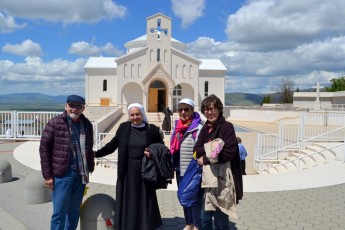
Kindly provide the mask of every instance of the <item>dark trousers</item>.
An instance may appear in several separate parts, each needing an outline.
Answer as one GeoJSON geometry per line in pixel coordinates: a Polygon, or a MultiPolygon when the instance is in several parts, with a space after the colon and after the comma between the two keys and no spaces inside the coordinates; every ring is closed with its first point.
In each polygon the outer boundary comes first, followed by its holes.
{"type": "Polygon", "coordinates": [[[246,161],[245,160],[241,160],[241,167],[242,175],[246,175],[246,170],[245,172],[246,166],[246,161]]]}
{"type": "Polygon", "coordinates": [[[216,211],[205,211],[205,196],[203,195],[202,199],[201,214],[201,218],[200,222],[201,226],[201,230],[212,230],[212,229],[213,222],[216,230],[230,230],[229,219],[228,215],[227,215],[217,208],[216,211]]]}

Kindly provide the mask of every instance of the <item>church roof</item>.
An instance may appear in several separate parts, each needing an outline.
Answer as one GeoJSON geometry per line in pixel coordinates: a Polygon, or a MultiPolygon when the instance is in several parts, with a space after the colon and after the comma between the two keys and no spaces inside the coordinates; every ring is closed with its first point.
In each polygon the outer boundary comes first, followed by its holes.
{"type": "MultiPolygon", "coordinates": [[[[141,36],[126,43],[125,44],[124,46],[128,49],[144,47],[146,47],[147,34],[141,36]]],[[[179,50],[183,51],[186,47],[187,46],[183,43],[173,38],[171,38],[172,47],[173,47],[179,50]]]]}
{"type": "Polygon", "coordinates": [[[86,64],[85,64],[84,68],[117,68],[117,64],[115,61],[115,57],[90,57],[86,64]]]}
{"type": "Polygon", "coordinates": [[[226,71],[227,69],[223,63],[218,59],[198,59],[201,61],[201,65],[199,67],[200,70],[222,70],[226,71]]]}

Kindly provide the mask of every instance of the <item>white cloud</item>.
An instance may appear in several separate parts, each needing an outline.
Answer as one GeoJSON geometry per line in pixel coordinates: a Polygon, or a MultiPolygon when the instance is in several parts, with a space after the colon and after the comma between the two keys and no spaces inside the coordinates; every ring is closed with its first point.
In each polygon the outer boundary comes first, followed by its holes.
{"type": "Polygon", "coordinates": [[[344,74],[345,46],[345,36],[341,36],[330,39],[320,40],[298,46],[295,49],[264,52],[258,51],[250,51],[241,49],[241,44],[230,42],[218,42],[211,38],[202,37],[189,44],[186,50],[190,55],[200,58],[220,58],[228,70],[226,87],[227,91],[236,92],[250,92],[254,93],[265,92],[271,92],[273,88],[276,88],[282,78],[287,78],[293,80],[296,86],[300,89],[310,88],[318,81],[324,85],[330,85],[330,79],[339,77],[344,74]]]}
{"type": "Polygon", "coordinates": [[[228,17],[228,22],[226,32],[230,40],[241,44],[249,50],[259,50],[263,51],[289,49],[294,48],[302,44],[312,42],[317,37],[324,39],[341,34],[345,34],[345,24],[341,23],[345,17],[345,11],[340,9],[345,9],[345,1],[337,0],[331,2],[320,0],[306,0],[302,1],[298,0],[281,1],[277,0],[258,0],[254,1],[250,1],[236,12],[228,17]]]}
{"type": "Polygon", "coordinates": [[[74,42],[69,49],[69,53],[74,54],[81,56],[103,56],[103,54],[111,55],[114,56],[118,56],[123,55],[123,52],[119,50],[110,43],[105,44],[107,45],[101,46],[99,47],[84,41],[79,41],[81,42],[74,42]]]}
{"type": "Polygon", "coordinates": [[[120,56],[124,54],[124,52],[120,50],[119,50],[110,43],[108,42],[107,44],[102,47],[102,51],[106,54],[112,55],[118,57],[116,56],[120,56]]]}
{"type": "Polygon", "coordinates": [[[1,33],[10,33],[15,31],[16,30],[21,29],[26,27],[27,25],[26,23],[18,24],[16,23],[15,19],[11,16],[4,14],[0,12],[0,29],[1,33]]]}
{"type": "MultiPolygon", "coordinates": [[[[226,87],[228,92],[270,93],[277,86],[282,78],[292,79],[299,89],[311,88],[318,81],[325,86],[330,85],[330,79],[342,76],[345,72],[344,62],[345,58],[345,23],[341,23],[345,17],[345,4],[344,0],[323,1],[319,0],[291,0],[287,1],[273,0],[249,0],[234,14],[229,15],[227,25],[224,30],[228,37],[228,41],[219,41],[210,34],[209,37],[201,37],[188,44],[186,52],[197,58],[220,58],[227,68],[226,87]]],[[[57,59],[47,63],[39,57],[33,57],[36,50],[36,56],[42,55],[42,51],[38,44],[28,40],[27,44],[6,44],[1,51],[29,57],[19,64],[9,60],[0,60],[0,85],[4,86],[12,82],[18,92],[38,91],[36,85],[45,93],[50,94],[69,93],[73,87],[79,88],[75,92],[84,92],[84,69],[85,59],[80,59],[73,61],[68,61],[57,59]],[[36,44],[36,49],[31,48],[36,44]]],[[[91,1],[95,5],[87,10],[79,0],[73,1],[62,0],[50,6],[46,1],[33,0],[29,2],[35,7],[16,4],[16,10],[12,0],[0,0],[0,13],[3,8],[11,9],[10,14],[16,17],[42,19],[50,21],[61,21],[65,23],[78,22],[91,22],[104,19],[110,19],[123,16],[115,9],[117,5],[111,1],[99,0],[91,1]],[[67,10],[65,8],[74,8],[75,12],[67,10]],[[75,9],[79,3],[81,8],[75,9]]],[[[80,40],[71,44],[69,52],[83,57],[104,55],[119,56],[124,53],[111,43],[96,44],[95,40],[90,42],[80,40]]],[[[183,26],[191,25],[197,18],[202,17],[206,1],[171,0],[174,12],[182,21],[183,26]]],[[[1,87],[2,93],[11,92],[7,87],[1,87]]],[[[84,4],[89,6],[91,0],[86,0],[84,4]]],[[[126,13],[125,8],[122,13],[126,13]]]]}
{"type": "Polygon", "coordinates": [[[77,92],[84,92],[85,83],[84,74],[84,66],[86,62],[86,59],[78,59],[73,62],[58,59],[45,63],[40,57],[27,57],[23,63],[15,63],[8,60],[0,60],[0,85],[8,87],[2,87],[2,93],[6,94],[15,92],[19,93],[28,92],[37,92],[49,95],[62,95],[71,94],[77,92]],[[8,86],[14,86],[11,88],[8,86]]]}
{"type": "Polygon", "coordinates": [[[176,16],[182,20],[182,28],[186,28],[193,23],[196,19],[200,18],[203,14],[203,10],[205,9],[205,0],[171,0],[172,6],[172,10],[176,16]]]}
{"type": "Polygon", "coordinates": [[[8,43],[2,47],[2,51],[4,52],[13,54],[21,56],[33,56],[31,57],[41,56],[42,54],[42,50],[40,45],[36,43],[29,39],[24,41],[20,44],[15,44],[13,45],[8,43]]]}
{"type": "Polygon", "coordinates": [[[69,53],[75,54],[83,56],[99,56],[100,54],[100,50],[98,47],[91,44],[87,42],[82,41],[80,42],[74,42],[71,46],[69,50],[69,53]]]}
{"type": "Polygon", "coordinates": [[[341,23],[345,17],[345,11],[338,10],[345,8],[345,1],[335,0],[331,3],[319,0],[307,0],[303,1],[297,0],[286,1],[270,0],[249,1],[236,12],[228,16],[228,22],[226,30],[229,40],[220,42],[216,41],[212,38],[200,38],[189,44],[186,51],[195,57],[220,58],[227,68],[226,88],[228,92],[241,92],[264,93],[272,92],[272,89],[276,88],[283,77],[292,80],[299,89],[310,88],[318,82],[325,86],[330,85],[330,79],[339,77],[345,74],[344,62],[345,58],[345,24],[341,23]]]}
{"type": "Polygon", "coordinates": [[[0,11],[6,10],[11,16],[20,18],[31,19],[40,19],[52,22],[62,22],[63,24],[80,23],[93,23],[104,19],[111,20],[115,18],[123,18],[127,12],[126,7],[118,4],[111,0],[63,0],[57,1],[35,0],[31,0],[27,3],[18,4],[18,1],[8,0],[0,0],[0,11]]]}

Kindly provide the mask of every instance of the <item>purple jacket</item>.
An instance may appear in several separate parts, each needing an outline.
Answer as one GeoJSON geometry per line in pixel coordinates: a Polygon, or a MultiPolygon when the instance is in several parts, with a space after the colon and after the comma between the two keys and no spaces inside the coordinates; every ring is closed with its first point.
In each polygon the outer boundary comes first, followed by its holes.
{"type": "MultiPolygon", "coordinates": [[[[39,150],[41,162],[41,168],[44,179],[52,178],[55,176],[64,176],[68,165],[70,154],[70,133],[67,118],[67,114],[65,110],[64,113],[53,118],[48,122],[44,130],[41,138],[39,150]]],[[[91,123],[82,113],[81,118],[84,124],[86,133],[85,140],[86,155],[89,171],[93,173],[94,167],[93,138],[93,127],[91,123]]]]}

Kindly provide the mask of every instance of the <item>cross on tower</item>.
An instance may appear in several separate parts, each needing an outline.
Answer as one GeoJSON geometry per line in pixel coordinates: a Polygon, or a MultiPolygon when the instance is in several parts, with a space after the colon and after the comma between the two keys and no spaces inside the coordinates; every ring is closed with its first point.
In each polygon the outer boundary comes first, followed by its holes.
{"type": "Polygon", "coordinates": [[[320,86],[319,82],[317,82],[317,85],[312,87],[312,88],[316,88],[316,101],[314,102],[320,102],[319,98],[320,96],[320,89],[324,88],[324,86],[320,86]]]}
{"type": "Polygon", "coordinates": [[[160,40],[161,36],[161,32],[163,32],[165,36],[166,35],[168,34],[168,29],[166,28],[161,28],[161,19],[157,19],[157,27],[155,28],[151,28],[150,31],[151,35],[153,35],[155,31],[156,33],[157,31],[157,40],[160,40]]]}

